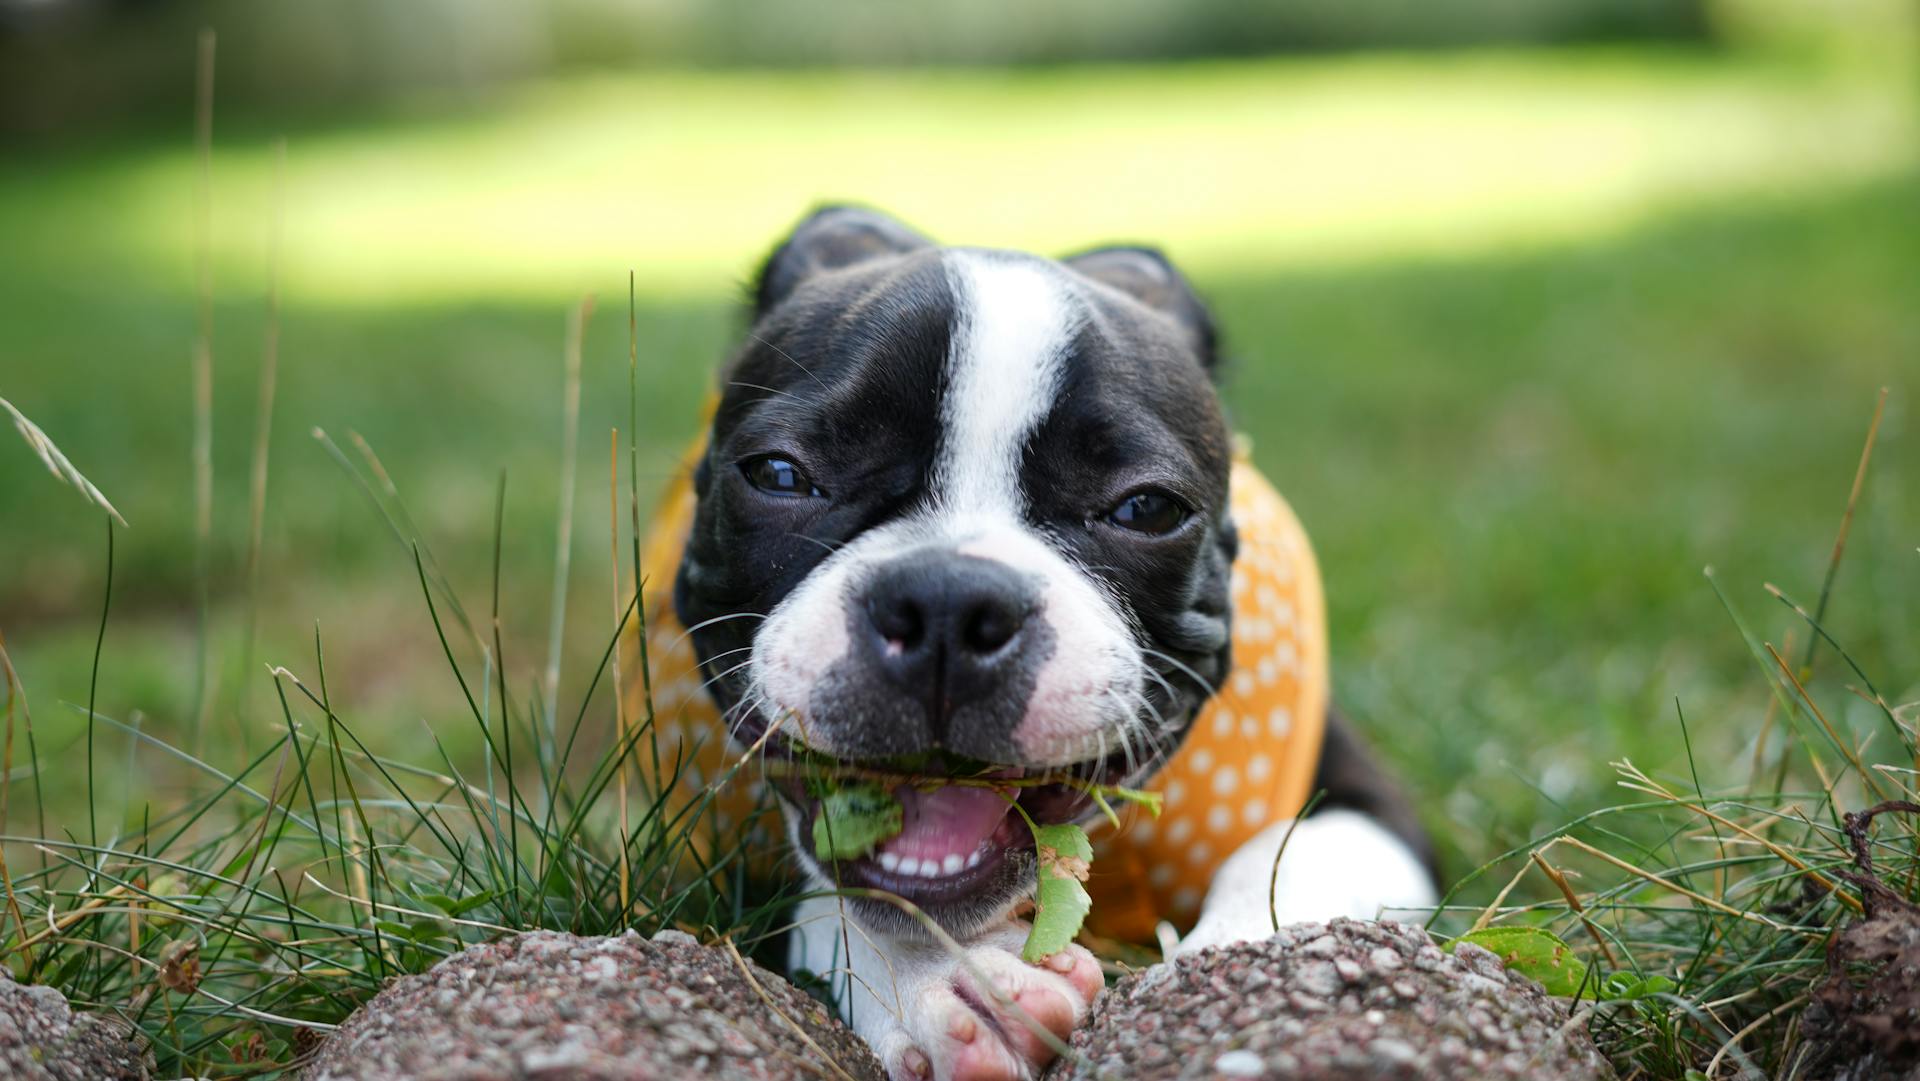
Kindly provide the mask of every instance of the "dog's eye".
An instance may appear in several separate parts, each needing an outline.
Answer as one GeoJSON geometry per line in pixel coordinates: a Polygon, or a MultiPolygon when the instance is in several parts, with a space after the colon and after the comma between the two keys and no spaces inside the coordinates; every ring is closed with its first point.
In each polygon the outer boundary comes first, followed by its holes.
{"type": "Polygon", "coordinates": [[[1109,514],[1109,519],[1113,524],[1129,530],[1146,534],[1159,535],[1169,533],[1185,521],[1190,512],[1183,504],[1167,493],[1153,490],[1144,490],[1127,496],[1109,514]]]}
{"type": "Polygon", "coordinates": [[[741,463],[741,468],[748,481],[759,490],[773,495],[787,497],[821,497],[825,495],[798,466],[789,460],[775,456],[764,456],[741,463]]]}

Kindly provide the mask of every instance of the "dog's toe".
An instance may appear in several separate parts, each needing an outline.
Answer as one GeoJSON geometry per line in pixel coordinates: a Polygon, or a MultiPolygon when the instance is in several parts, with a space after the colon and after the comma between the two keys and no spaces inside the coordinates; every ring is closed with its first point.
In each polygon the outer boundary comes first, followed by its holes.
{"type": "MultiPolygon", "coordinates": [[[[966,1000],[982,1013],[986,1023],[982,1034],[991,1040],[975,1039],[974,1044],[989,1042],[1001,1045],[1020,1068],[1015,1077],[1033,1076],[1056,1057],[1056,1045],[1066,1040],[1085,1015],[1092,999],[1104,983],[1097,962],[1085,948],[1073,946],[1040,964],[1028,965],[1009,952],[978,957],[980,973],[962,971],[960,976],[966,1000]],[[980,975],[992,982],[991,990],[976,985],[980,975]]],[[[979,1073],[977,1077],[1000,1077],[999,1073],[979,1073]]],[[[956,1077],[977,1075],[956,1073],[956,1077]]]]}
{"type": "Polygon", "coordinates": [[[976,1039],[958,1049],[953,1059],[950,1077],[954,1081],[1022,1081],[1024,1075],[1021,1062],[1010,1049],[995,1039],[980,1040],[976,1039]]]}
{"type": "Polygon", "coordinates": [[[856,1026],[885,1065],[892,1081],[1033,1081],[1057,1056],[1057,1049],[1083,1019],[1104,982],[1097,960],[1083,947],[1073,946],[1039,963],[1029,965],[1017,956],[1026,934],[1026,925],[1013,924],[1001,931],[983,935],[957,953],[927,951],[896,960],[893,985],[904,991],[895,1010],[855,1017],[856,1026]]]}
{"type": "Polygon", "coordinates": [[[918,1009],[906,1019],[911,1033],[890,1056],[882,1056],[894,1081],[1022,1081],[1023,1061],[1003,1040],[991,1021],[951,985],[932,990],[921,998],[918,1009]]]}

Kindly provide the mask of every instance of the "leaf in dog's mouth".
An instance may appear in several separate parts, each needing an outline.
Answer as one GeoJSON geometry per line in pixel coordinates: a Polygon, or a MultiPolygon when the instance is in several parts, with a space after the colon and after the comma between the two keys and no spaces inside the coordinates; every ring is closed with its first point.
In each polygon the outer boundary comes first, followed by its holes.
{"type": "Polygon", "coordinates": [[[877,845],[899,834],[903,830],[904,810],[899,800],[877,783],[865,782],[833,787],[819,794],[819,807],[812,825],[815,855],[822,860],[854,859],[862,855],[877,845]]]}
{"type": "Polygon", "coordinates": [[[1025,962],[1034,963],[1056,954],[1072,943],[1091,907],[1091,898],[1083,884],[1088,876],[1092,854],[1089,840],[1084,830],[1075,823],[1033,827],[1037,857],[1035,909],[1029,934],[1020,954],[1025,962]]]}
{"type": "Polygon", "coordinates": [[[1093,852],[1085,829],[1073,822],[1042,824],[1034,821],[1005,789],[1062,783],[1089,796],[1108,818],[1118,824],[1111,801],[1136,803],[1157,817],[1162,803],[1158,794],[1076,778],[990,776],[983,770],[973,777],[892,774],[864,767],[837,766],[825,777],[810,771],[806,789],[819,801],[811,829],[815,856],[824,861],[861,858],[905,831],[908,815],[897,790],[908,787],[923,798],[942,788],[988,788],[1026,821],[1035,846],[1036,866],[1035,912],[1021,958],[1031,963],[1053,956],[1072,943],[1090,910],[1091,899],[1083,884],[1089,875],[1093,852]]]}

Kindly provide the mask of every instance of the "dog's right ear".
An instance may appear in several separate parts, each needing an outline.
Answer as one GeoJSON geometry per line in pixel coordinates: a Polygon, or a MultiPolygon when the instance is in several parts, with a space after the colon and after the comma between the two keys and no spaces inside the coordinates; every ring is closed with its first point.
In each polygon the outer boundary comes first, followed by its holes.
{"type": "Polygon", "coordinates": [[[1064,263],[1086,276],[1126,294],[1148,307],[1170,318],[1185,331],[1203,366],[1210,372],[1216,371],[1218,348],[1216,331],[1210,312],[1186,279],[1160,250],[1147,246],[1121,245],[1088,250],[1065,258],[1064,263]]]}
{"type": "Polygon", "coordinates": [[[929,247],[933,242],[896,220],[877,211],[854,206],[834,205],[817,209],[804,219],[764,262],[755,286],[755,316],[762,316],[784,299],[801,283],[814,275],[838,270],[873,259],[929,247]]]}

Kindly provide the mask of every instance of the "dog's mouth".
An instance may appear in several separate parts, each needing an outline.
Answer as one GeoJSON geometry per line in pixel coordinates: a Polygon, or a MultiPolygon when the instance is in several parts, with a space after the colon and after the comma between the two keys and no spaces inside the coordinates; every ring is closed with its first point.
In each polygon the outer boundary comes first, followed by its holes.
{"type": "MultiPolygon", "coordinates": [[[[877,784],[901,805],[901,830],[850,858],[816,858],[824,874],[838,885],[881,889],[922,905],[964,900],[1026,875],[1034,844],[1028,823],[1050,825],[1087,819],[1101,812],[1094,791],[1123,782],[1130,773],[1126,759],[1119,755],[1048,770],[1013,767],[978,767],[945,775],[895,774],[882,764],[841,763],[842,772],[877,784]]],[[[775,779],[780,792],[800,811],[803,843],[811,834],[813,822],[822,812],[819,784],[797,775],[775,779]]]]}

